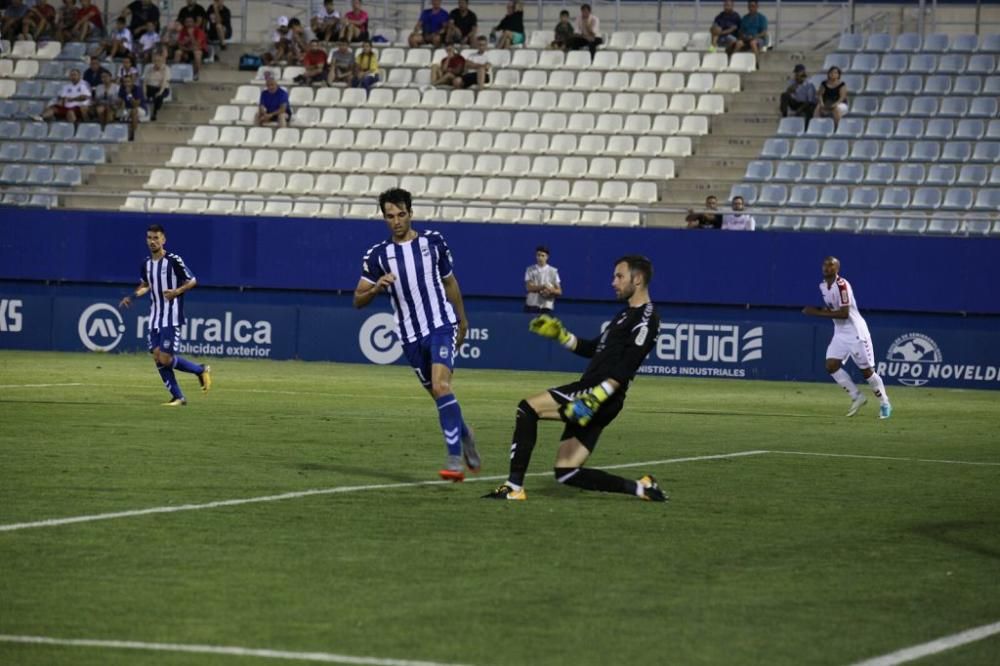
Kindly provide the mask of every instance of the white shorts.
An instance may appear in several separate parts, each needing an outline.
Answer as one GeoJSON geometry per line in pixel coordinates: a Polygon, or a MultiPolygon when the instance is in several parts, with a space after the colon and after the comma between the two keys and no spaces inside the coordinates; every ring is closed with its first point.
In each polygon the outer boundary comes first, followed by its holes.
{"type": "Polygon", "coordinates": [[[826,350],[826,359],[837,359],[844,363],[850,357],[859,368],[867,369],[874,367],[874,355],[872,346],[869,339],[856,337],[834,336],[826,350]]]}

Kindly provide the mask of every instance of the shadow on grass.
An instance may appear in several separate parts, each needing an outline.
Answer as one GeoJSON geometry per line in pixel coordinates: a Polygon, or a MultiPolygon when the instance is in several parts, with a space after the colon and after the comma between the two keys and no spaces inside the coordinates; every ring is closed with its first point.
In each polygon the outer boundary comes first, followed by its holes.
{"type": "Polygon", "coordinates": [[[936,541],[973,553],[994,559],[1000,559],[1000,547],[984,543],[982,536],[1000,534],[1000,523],[985,521],[949,521],[951,522],[933,523],[916,526],[912,531],[921,536],[936,541]]]}

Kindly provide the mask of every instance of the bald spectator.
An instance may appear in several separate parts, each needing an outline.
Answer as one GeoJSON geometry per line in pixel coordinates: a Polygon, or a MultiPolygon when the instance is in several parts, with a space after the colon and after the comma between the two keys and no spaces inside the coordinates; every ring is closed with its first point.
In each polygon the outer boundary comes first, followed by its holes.
{"type": "Polygon", "coordinates": [[[575,50],[586,48],[590,51],[592,58],[595,56],[597,47],[603,43],[600,33],[600,21],[598,17],[592,13],[591,5],[587,4],[582,4],[580,11],[580,15],[577,19],[575,32],[568,44],[568,50],[575,50]]]}
{"type": "Polygon", "coordinates": [[[490,72],[491,68],[487,54],[488,41],[485,35],[480,35],[477,40],[477,51],[465,58],[465,70],[461,78],[452,80],[453,88],[471,88],[476,85],[481,90],[491,79],[490,72]]]}
{"type": "Polygon", "coordinates": [[[88,120],[92,103],[92,88],[83,80],[79,69],[71,69],[69,77],[69,82],[62,87],[57,102],[46,108],[41,117],[35,117],[36,120],[49,120],[55,118],[73,123],[88,120]]]}
{"type": "Polygon", "coordinates": [[[256,119],[256,125],[261,126],[275,123],[280,127],[286,127],[292,112],[287,91],[279,87],[276,79],[268,72],[266,79],[265,89],[260,94],[258,113],[256,119]]]}
{"type": "Polygon", "coordinates": [[[468,0],[458,0],[458,7],[450,13],[450,19],[447,29],[446,43],[450,43],[475,47],[478,27],[476,14],[469,9],[468,0]]]}

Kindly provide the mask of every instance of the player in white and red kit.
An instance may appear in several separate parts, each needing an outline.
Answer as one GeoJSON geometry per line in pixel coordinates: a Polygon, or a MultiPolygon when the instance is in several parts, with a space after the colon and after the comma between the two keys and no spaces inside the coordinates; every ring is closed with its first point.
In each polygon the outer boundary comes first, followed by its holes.
{"type": "Polygon", "coordinates": [[[850,357],[861,371],[880,403],[879,418],[884,419],[891,417],[892,410],[882,379],[874,370],[874,357],[871,338],[866,322],[859,312],[850,283],[839,275],[840,263],[837,258],[831,256],[824,259],[822,270],[824,279],[819,286],[825,307],[821,309],[811,306],[803,308],[802,312],[807,315],[831,318],[834,324],[834,335],[826,351],[826,368],[834,380],[847,391],[853,401],[847,416],[854,416],[867,401],[849,375],[841,366],[850,357]]]}

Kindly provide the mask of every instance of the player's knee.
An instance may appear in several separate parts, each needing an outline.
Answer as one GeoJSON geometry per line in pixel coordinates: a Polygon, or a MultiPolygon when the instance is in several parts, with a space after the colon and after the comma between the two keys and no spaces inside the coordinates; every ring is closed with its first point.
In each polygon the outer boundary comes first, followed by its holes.
{"type": "Polygon", "coordinates": [[[840,369],[841,365],[840,361],[833,359],[828,359],[826,362],[826,368],[827,372],[832,374],[836,372],[840,369]]]}
{"type": "Polygon", "coordinates": [[[434,398],[439,398],[451,394],[452,389],[449,381],[432,381],[430,389],[434,398]]]}
{"type": "Polygon", "coordinates": [[[517,418],[524,418],[536,421],[539,419],[538,414],[527,400],[523,400],[518,404],[517,411],[517,418]]]}
{"type": "Polygon", "coordinates": [[[572,480],[579,471],[579,467],[554,467],[553,469],[555,478],[559,483],[572,485],[572,480]]]}

